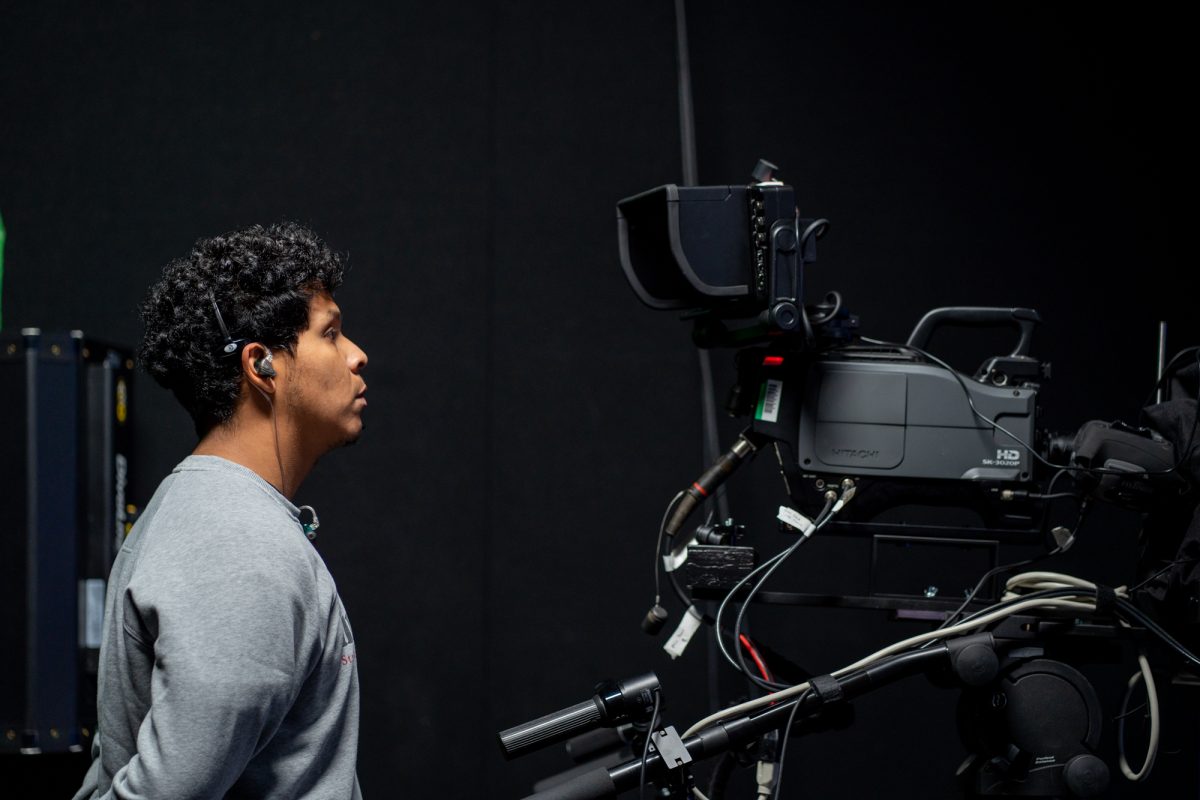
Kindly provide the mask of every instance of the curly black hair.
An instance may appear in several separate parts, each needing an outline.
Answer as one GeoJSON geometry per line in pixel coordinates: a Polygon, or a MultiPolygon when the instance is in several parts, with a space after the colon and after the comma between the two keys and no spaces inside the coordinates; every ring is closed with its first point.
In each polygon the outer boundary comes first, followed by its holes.
{"type": "Polygon", "coordinates": [[[142,367],[161,385],[171,390],[190,415],[200,436],[232,417],[241,388],[240,359],[224,353],[225,340],[212,305],[215,300],[231,338],[259,342],[271,348],[291,348],[307,324],[311,297],[324,290],[332,294],[343,282],[344,262],[314,232],[298,224],[286,221],[266,227],[256,226],[197,241],[187,259],[177,259],[165,267],[161,280],[151,287],[140,309],[145,329],[138,356],[142,367]]]}

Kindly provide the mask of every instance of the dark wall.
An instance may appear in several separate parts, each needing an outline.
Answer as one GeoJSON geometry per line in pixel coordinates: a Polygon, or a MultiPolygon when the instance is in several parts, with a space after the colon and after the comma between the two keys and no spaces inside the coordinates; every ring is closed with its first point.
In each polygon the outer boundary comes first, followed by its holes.
{"type": "MultiPolygon", "coordinates": [[[[536,779],[567,766],[557,751],[504,764],[492,739],[496,730],[584,698],[596,680],[658,669],[680,728],[702,715],[709,699],[708,660],[700,642],[674,664],[636,626],[651,597],[652,539],[665,503],[699,467],[699,378],[685,325],[638,305],[617,266],[613,205],[619,198],[681,177],[671,5],[467,3],[444,7],[408,3],[339,8],[310,2],[228,6],[126,3],[110,8],[51,2],[7,10],[0,31],[0,210],[8,229],[3,304],[5,328],[77,329],[132,345],[141,334],[134,308],[163,265],[204,235],[285,217],[308,223],[349,256],[351,270],[340,296],[348,331],[370,354],[368,434],[358,446],[322,461],[300,496],[322,513],[319,543],[357,629],[364,702],[360,775],[368,796],[522,796],[536,779]]],[[[834,220],[809,279],[808,299],[838,288],[873,335],[901,339],[926,309],[944,304],[1033,305],[1045,318],[1034,352],[1055,364],[1044,422],[1064,432],[1091,418],[1133,418],[1152,382],[1157,320],[1168,319],[1176,347],[1198,339],[1183,245],[1190,219],[1180,199],[1196,173],[1184,123],[1181,21],[1148,13],[1134,19],[1032,5],[794,5],[689,3],[701,183],[743,182],[759,156],[780,163],[805,213],[834,220]]],[[[942,794],[959,759],[948,693],[896,691],[862,704],[855,728],[795,749],[787,786],[796,796],[867,797],[885,773],[897,796],[942,794]]],[[[799,612],[780,622],[807,663],[826,671],[909,632],[870,614],[799,612]]],[[[135,390],[138,442],[135,483],[143,498],[193,444],[190,425],[168,395],[143,377],[135,390]]],[[[1123,581],[1134,532],[1123,516],[1091,540],[1092,566],[1123,581]]],[[[777,499],[769,469],[732,488],[735,513],[750,517],[777,499]]],[[[943,340],[954,363],[972,369],[989,351],[943,340]]],[[[714,354],[719,380],[729,379],[729,353],[714,354]]]]}

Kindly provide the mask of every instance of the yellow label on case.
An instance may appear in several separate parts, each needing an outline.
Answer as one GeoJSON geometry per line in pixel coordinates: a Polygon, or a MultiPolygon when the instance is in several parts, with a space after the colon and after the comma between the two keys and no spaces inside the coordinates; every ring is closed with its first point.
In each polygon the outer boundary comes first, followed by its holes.
{"type": "Polygon", "coordinates": [[[127,403],[128,395],[126,383],[123,378],[119,378],[116,385],[116,408],[115,410],[117,422],[122,424],[126,421],[127,415],[127,403]]]}

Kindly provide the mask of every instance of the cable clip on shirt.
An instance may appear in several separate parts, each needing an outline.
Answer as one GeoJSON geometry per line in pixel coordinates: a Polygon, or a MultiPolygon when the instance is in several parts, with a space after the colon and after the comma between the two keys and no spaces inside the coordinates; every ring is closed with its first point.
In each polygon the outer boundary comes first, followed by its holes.
{"type": "Polygon", "coordinates": [[[317,535],[316,532],[320,525],[319,519],[315,510],[311,506],[305,505],[299,507],[300,513],[300,520],[302,528],[305,534],[310,541],[315,539],[317,535]]]}

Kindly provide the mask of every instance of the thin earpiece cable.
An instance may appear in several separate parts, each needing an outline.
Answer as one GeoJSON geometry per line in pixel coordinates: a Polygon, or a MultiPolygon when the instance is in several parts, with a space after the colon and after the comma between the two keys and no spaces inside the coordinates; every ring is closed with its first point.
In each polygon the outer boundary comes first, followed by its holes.
{"type": "Polygon", "coordinates": [[[262,395],[269,406],[272,426],[274,445],[280,477],[280,492],[286,496],[287,484],[282,459],[278,433],[277,418],[273,402],[269,395],[259,387],[253,387],[262,395]]]}

